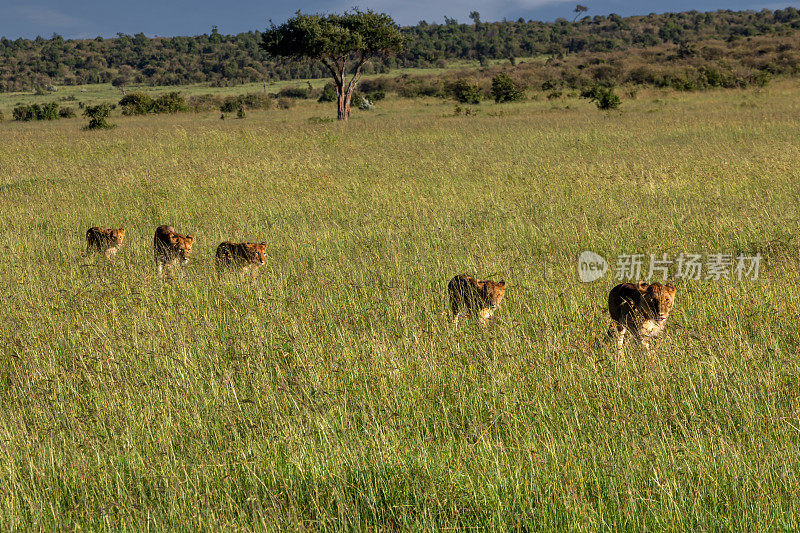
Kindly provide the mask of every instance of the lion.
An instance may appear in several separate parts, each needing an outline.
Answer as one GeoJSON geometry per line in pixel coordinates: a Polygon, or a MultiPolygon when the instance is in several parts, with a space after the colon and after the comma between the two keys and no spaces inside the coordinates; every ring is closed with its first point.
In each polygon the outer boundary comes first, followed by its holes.
{"type": "Polygon", "coordinates": [[[123,241],[125,234],[125,229],[121,228],[116,229],[110,228],[91,227],[87,230],[86,237],[87,245],[86,254],[90,259],[95,257],[96,254],[103,253],[107,259],[115,255],[123,241]]]}
{"type": "Polygon", "coordinates": [[[255,270],[266,263],[266,242],[256,243],[245,242],[243,243],[223,242],[216,248],[216,262],[219,269],[229,266],[235,266],[242,271],[255,270]]]}
{"type": "Polygon", "coordinates": [[[173,227],[166,225],[157,227],[154,238],[154,255],[158,268],[159,276],[162,272],[164,266],[172,266],[180,264],[186,264],[192,251],[193,237],[189,235],[183,235],[176,232],[173,227]]]}
{"type": "Polygon", "coordinates": [[[448,285],[448,291],[453,317],[453,324],[457,327],[460,315],[464,311],[471,313],[477,313],[481,325],[485,326],[488,320],[498,308],[506,290],[506,281],[495,282],[490,280],[480,281],[466,274],[461,274],[451,279],[448,285]]]}
{"type": "Polygon", "coordinates": [[[653,338],[663,335],[666,330],[666,323],[674,304],[676,289],[671,283],[664,284],[658,283],[648,284],[640,280],[637,284],[626,283],[615,286],[610,292],[608,302],[610,315],[614,322],[608,332],[611,337],[616,337],[619,351],[622,351],[626,333],[629,333],[649,351],[650,345],[653,338]]]}

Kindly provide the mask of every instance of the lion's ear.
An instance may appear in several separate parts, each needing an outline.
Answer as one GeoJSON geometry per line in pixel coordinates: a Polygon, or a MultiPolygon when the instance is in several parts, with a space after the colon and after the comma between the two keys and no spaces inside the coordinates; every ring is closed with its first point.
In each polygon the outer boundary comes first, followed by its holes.
{"type": "Polygon", "coordinates": [[[643,293],[647,291],[649,287],[649,285],[645,283],[646,282],[640,280],[636,285],[637,290],[643,293]]]}
{"type": "Polygon", "coordinates": [[[497,284],[503,289],[504,289],[506,285],[506,282],[503,280],[502,280],[497,284]]]}
{"type": "Polygon", "coordinates": [[[193,244],[194,240],[195,239],[191,236],[187,236],[186,238],[187,238],[189,244],[193,244]]]}
{"type": "Polygon", "coordinates": [[[677,290],[675,286],[670,282],[669,282],[665,284],[665,286],[666,290],[671,294],[675,294],[676,290],[677,290]]]}

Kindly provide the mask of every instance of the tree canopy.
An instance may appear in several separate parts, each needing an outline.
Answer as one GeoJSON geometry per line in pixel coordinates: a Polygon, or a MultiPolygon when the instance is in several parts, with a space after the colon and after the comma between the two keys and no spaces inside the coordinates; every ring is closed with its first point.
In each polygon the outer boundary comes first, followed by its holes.
{"type": "Polygon", "coordinates": [[[339,119],[345,119],[349,116],[350,98],[361,74],[361,69],[366,62],[373,57],[402,52],[406,39],[390,15],[356,9],[343,14],[304,14],[298,11],[295,16],[279,26],[272,25],[262,36],[262,48],[272,57],[298,61],[310,60],[322,62],[332,76],[337,90],[339,105],[339,119]],[[345,79],[349,74],[350,80],[345,79]]]}

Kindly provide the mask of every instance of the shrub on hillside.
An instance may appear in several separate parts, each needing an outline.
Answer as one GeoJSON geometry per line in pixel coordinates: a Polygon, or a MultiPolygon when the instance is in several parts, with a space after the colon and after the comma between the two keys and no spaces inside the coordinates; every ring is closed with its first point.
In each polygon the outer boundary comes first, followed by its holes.
{"type": "Polygon", "coordinates": [[[359,82],[359,89],[366,94],[382,91],[385,92],[392,88],[393,81],[388,78],[376,78],[372,79],[367,79],[359,82]]]}
{"type": "Polygon", "coordinates": [[[365,111],[369,111],[374,109],[374,103],[364,95],[360,95],[359,101],[358,101],[357,105],[359,109],[365,111]]]}
{"type": "Polygon", "coordinates": [[[308,98],[309,94],[309,89],[306,87],[287,87],[282,89],[277,93],[278,97],[285,98],[302,98],[300,99],[308,98]]]}
{"type": "Polygon", "coordinates": [[[44,120],[55,120],[59,118],[59,104],[56,102],[50,102],[50,103],[39,105],[40,104],[20,105],[16,106],[11,113],[14,120],[19,121],[44,120]]]}
{"type": "Polygon", "coordinates": [[[273,106],[273,99],[264,93],[248,93],[240,97],[242,103],[245,109],[271,109],[273,106]]]}
{"type": "Polygon", "coordinates": [[[216,95],[208,94],[203,95],[194,95],[187,98],[187,104],[191,110],[195,112],[208,111],[219,109],[222,103],[222,99],[216,95]]]}
{"type": "Polygon", "coordinates": [[[188,105],[185,99],[181,96],[179,92],[173,92],[163,94],[154,100],[153,111],[156,113],[174,113],[188,110],[188,105]]]}
{"type": "Polygon", "coordinates": [[[524,88],[512,79],[508,74],[502,72],[492,77],[491,93],[494,98],[496,103],[519,101],[524,99],[524,88]]]}
{"type": "Polygon", "coordinates": [[[30,121],[35,119],[35,111],[32,105],[19,105],[14,108],[12,112],[12,116],[15,121],[30,121]]]}
{"type": "Polygon", "coordinates": [[[262,93],[249,93],[244,95],[232,96],[226,97],[219,106],[220,111],[224,113],[229,112],[235,112],[241,109],[271,109],[273,106],[273,99],[266,94],[262,93]]]}
{"type": "Polygon", "coordinates": [[[230,96],[225,98],[220,106],[220,112],[226,113],[233,112],[241,108],[241,103],[238,97],[234,96],[230,96]]]}
{"type": "Polygon", "coordinates": [[[322,93],[317,101],[321,103],[326,102],[333,102],[337,101],[337,94],[335,86],[332,82],[328,82],[323,88],[322,93]]]}
{"type": "Polygon", "coordinates": [[[374,102],[377,101],[384,100],[386,96],[386,92],[382,89],[379,89],[374,91],[367,93],[367,98],[374,102]]]}
{"type": "Polygon", "coordinates": [[[40,120],[55,120],[59,119],[59,104],[56,102],[49,102],[51,103],[43,104],[40,108],[40,113],[37,119],[40,120]]]}
{"type": "Polygon", "coordinates": [[[132,92],[125,96],[119,101],[119,105],[122,109],[122,114],[127,116],[136,115],[144,115],[153,111],[154,109],[155,103],[152,97],[146,93],[138,92],[132,92]]]}
{"type": "Polygon", "coordinates": [[[480,103],[482,95],[479,87],[470,83],[464,79],[458,79],[446,85],[446,89],[459,103],[476,104],[480,103]]]}
{"type": "Polygon", "coordinates": [[[594,101],[599,110],[610,110],[618,108],[621,102],[620,98],[611,87],[599,86],[595,86],[585,89],[581,93],[581,97],[594,101]]]}
{"type": "Polygon", "coordinates": [[[441,79],[430,79],[412,78],[406,75],[402,75],[396,81],[396,91],[399,96],[409,98],[424,96],[440,96],[445,93],[441,79]]]}
{"type": "Polygon", "coordinates": [[[106,120],[110,113],[110,107],[105,104],[100,104],[98,105],[94,105],[86,106],[83,115],[89,118],[89,122],[84,129],[92,130],[95,129],[107,129],[112,128],[115,126],[106,120]]]}
{"type": "Polygon", "coordinates": [[[60,118],[72,118],[76,117],[76,113],[72,107],[66,107],[59,109],[58,113],[60,118]]]}
{"type": "Polygon", "coordinates": [[[351,102],[351,106],[357,108],[361,108],[365,101],[369,101],[365,97],[363,93],[356,91],[352,93],[351,102]]]}

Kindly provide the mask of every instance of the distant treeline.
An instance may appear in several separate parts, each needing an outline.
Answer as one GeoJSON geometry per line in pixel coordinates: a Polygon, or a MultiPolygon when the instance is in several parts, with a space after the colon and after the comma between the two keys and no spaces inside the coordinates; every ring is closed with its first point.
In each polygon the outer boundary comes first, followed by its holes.
{"type": "MultiPolygon", "coordinates": [[[[781,10],[743,11],[691,12],[629,17],[615,15],[586,17],[574,22],[563,19],[552,22],[525,21],[481,22],[478,13],[472,13],[473,24],[461,24],[449,18],[442,24],[420,23],[402,30],[410,37],[407,49],[401,56],[375,60],[366,66],[365,74],[385,71],[390,68],[442,66],[452,59],[488,60],[538,56],[546,56],[578,69],[581,61],[599,81],[605,77],[620,78],[616,70],[627,70],[631,82],[642,77],[644,83],[676,85],[658,76],[663,58],[646,54],[647,49],[668,50],[676,46],[687,67],[699,68],[693,57],[714,62],[722,75],[744,64],[742,58],[734,59],[734,66],[726,65],[728,52],[745,50],[758,59],[759,52],[746,43],[754,37],[769,37],[789,48],[774,51],[775,73],[794,72],[781,66],[781,61],[793,64],[800,35],[800,12],[793,7],[781,10]],[[634,74],[620,65],[631,55],[650,70],[634,74]],[[592,64],[588,56],[604,58],[602,63],[592,64]],[[792,56],[784,60],[777,56],[783,53],[792,56]]],[[[271,60],[260,48],[261,34],[257,31],[228,36],[213,30],[211,34],[190,37],[150,38],[143,35],[120,35],[114,39],[66,40],[55,34],[51,39],[17,40],[0,39],[0,92],[42,89],[52,85],[69,85],[93,83],[172,85],[199,83],[225,85],[283,79],[328,77],[328,73],[321,65],[281,63],[271,60]]],[[[714,72],[700,82],[690,68],[687,72],[687,82],[716,84],[714,72]]]]}
{"type": "Polygon", "coordinates": [[[678,44],[668,43],[650,47],[606,52],[585,51],[537,60],[518,62],[512,67],[509,63],[478,69],[448,70],[435,74],[401,75],[393,77],[379,77],[362,81],[358,88],[363,91],[380,90],[394,92],[403,97],[434,96],[464,100],[458,95],[465,82],[473,87],[472,91],[483,99],[491,97],[491,79],[500,72],[506,72],[521,88],[553,98],[588,87],[603,86],[636,86],[640,85],[689,91],[717,88],[743,88],[753,86],[763,87],[774,77],[790,77],[800,75],[800,40],[797,35],[783,36],[760,36],[728,41],[712,40],[678,44]]]}

